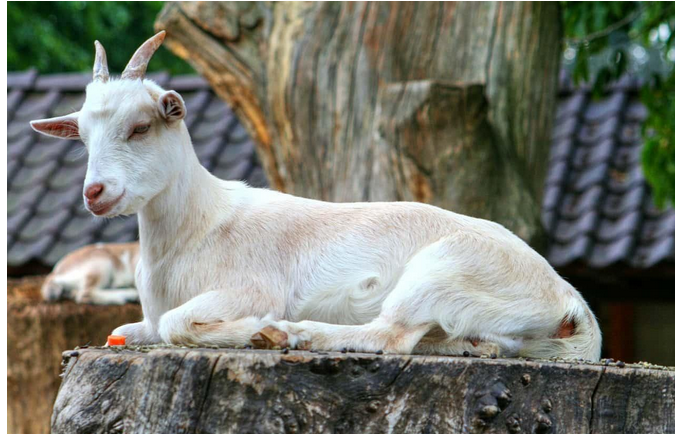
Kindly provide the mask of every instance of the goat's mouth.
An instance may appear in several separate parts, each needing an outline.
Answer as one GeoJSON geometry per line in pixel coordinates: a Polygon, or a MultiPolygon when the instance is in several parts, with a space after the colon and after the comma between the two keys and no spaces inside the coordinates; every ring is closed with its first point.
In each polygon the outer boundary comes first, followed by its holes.
{"type": "Polygon", "coordinates": [[[91,204],[87,203],[87,207],[94,215],[99,216],[103,216],[109,213],[122,199],[127,191],[123,191],[121,195],[111,201],[99,203],[91,204]]]}

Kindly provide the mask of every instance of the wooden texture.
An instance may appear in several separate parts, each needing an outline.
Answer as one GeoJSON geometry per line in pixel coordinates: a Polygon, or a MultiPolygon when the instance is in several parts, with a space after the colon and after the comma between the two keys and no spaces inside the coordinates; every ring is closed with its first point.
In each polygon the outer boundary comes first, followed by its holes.
{"type": "Polygon", "coordinates": [[[156,23],[156,29],[167,29],[166,45],[196,68],[231,106],[258,144],[258,152],[273,188],[301,196],[333,201],[378,201],[411,200],[430,203],[450,210],[499,221],[530,243],[540,245],[542,234],[539,218],[555,99],[561,40],[560,12],[557,3],[486,3],[268,2],[182,2],[167,4],[156,23]]]}
{"type": "Polygon", "coordinates": [[[110,306],[98,306],[78,305],[71,302],[65,303],[48,304],[41,301],[40,286],[44,277],[8,279],[7,331],[8,429],[9,434],[46,434],[50,432],[50,422],[53,405],[60,384],[61,354],[64,348],[70,348],[90,342],[96,346],[104,343],[107,336],[113,329],[121,324],[136,321],[141,317],[140,305],[110,306]]]}
{"type": "Polygon", "coordinates": [[[52,422],[53,433],[131,432],[136,433],[356,433],[460,433],[675,433],[675,370],[547,362],[444,357],[327,353],[178,348],[153,349],[88,349],[64,353],[65,377],[55,404],[52,422]]]}

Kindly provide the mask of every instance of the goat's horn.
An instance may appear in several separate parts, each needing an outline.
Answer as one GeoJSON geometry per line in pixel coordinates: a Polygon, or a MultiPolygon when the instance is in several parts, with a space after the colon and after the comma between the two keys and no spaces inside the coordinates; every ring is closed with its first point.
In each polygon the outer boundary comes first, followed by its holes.
{"type": "Polygon", "coordinates": [[[148,64],[152,56],[162,43],[167,32],[161,31],[149,39],[140,46],[134,54],[125,68],[121,77],[123,79],[142,79],[145,75],[148,64]]]}
{"type": "Polygon", "coordinates": [[[96,51],[95,60],[93,68],[93,81],[99,81],[104,83],[108,81],[109,77],[109,72],[106,53],[101,43],[97,40],[95,43],[95,47],[96,51]]]}

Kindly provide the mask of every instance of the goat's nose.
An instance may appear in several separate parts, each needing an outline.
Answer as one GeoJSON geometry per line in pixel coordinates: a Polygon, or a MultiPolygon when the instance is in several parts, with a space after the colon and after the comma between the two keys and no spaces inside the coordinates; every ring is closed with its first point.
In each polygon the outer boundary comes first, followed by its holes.
{"type": "Polygon", "coordinates": [[[94,201],[100,197],[104,190],[104,185],[100,183],[94,183],[85,188],[84,195],[89,201],[94,201]]]}

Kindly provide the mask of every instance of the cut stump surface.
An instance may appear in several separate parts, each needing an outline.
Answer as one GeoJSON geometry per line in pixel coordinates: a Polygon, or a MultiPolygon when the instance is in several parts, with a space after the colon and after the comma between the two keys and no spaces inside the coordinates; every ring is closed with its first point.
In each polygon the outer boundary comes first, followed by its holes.
{"type": "Polygon", "coordinates": [[[379,432],[582,433],[675,433],[675,372],[672,368],[538,361],[349,353],[325,353],[167,347],[87,349],[64,352],[65,376],[55,404],[52,422],[52,433],[133,432],[206,432],[210,433],[279,432],[297,433],[314,432],[379,432]]]}

